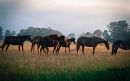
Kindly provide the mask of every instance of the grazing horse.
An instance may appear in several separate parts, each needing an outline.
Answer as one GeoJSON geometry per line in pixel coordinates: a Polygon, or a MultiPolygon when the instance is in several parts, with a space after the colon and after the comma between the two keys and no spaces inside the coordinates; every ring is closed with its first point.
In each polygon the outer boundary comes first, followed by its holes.
{"type": "Polygon", "coordinates": [[[37,36],[32,39],[31,52],[35,50],[35,45],[37,45],[37,51],[38,49],[38,48],[41,36],[37,36]]]}
{"type": "Polygon", "coordinates": [[[93,47],[93,55],[95,53],[95,49],[97,45],[97,44],[104,43],[107,49],[109,50],[109,45],[108,41],[107,41],[103,39],[98,37],[93,36],[91,37],[79,37],[77,40],[77,53],[78,55],[78,51],[81,45],[82,47],[82,51],[84,55],[84,48],[85,46],[89,47],[93,47]]]}
{"type": "Polygon", "coordinates": [[[59,38],[59,44],[57,48],[57,50],[58,54],[61,47],[65,47],[65,54],[66,52],[66,48],[68,48],[70,53],[70,45],[73,41],[74,44],[77,44],[75,42],[75,38],[72,38],[65,40],[65,37],[63,36],[62,35],[60,40],[59,38]]]}
{"type": "MultiPolygon", "coordinates": [[[[37,45],[37,50],[39,50],[40,46],[40,40],[42,43],[42,39],[46,40],[43,38],[45,37],[37,36],[33,38],[32,41],[31,51],[35,51],[34,50],[35,45],[37,45]]],[[[45,36],[46,38],[50,38],[54,40],[50,42],[50,40],[48,46],[50,47],[54,47],[54,49],[55,51],[56,45],[56,41],[58,41],[58,35],[56,34],[51,34],[53,35],[45,36]]],[[[58,44],[58,43],[57,42],[57,44],[58,44]]],[[[54,51],[53,51],[53,52],[54,52],[54,51]]]]}
{"type": "Polygon", "coordinates": [[[53,50],[53,54],[55,50],[56,51],[57,46],[58,44],[58,40],[56,40],[52,38],[46,37],[44,37],[40,39],[40,43],[38,44],[41,46],[40,50],[40,54],[43,49],[44,52],[44,48],[47,48],[47,55],[49,50],[48,47],[54,47],[53,50]]]}
{"type": "Polygon", "coordinates": [[[31,41],[31,36],[30,35],[27,35],[27,36],[7,36],[5,37],[4,42],[2,46],[0,46],[2,48],[2,52],[5,46],[6,46],[6,52],[8,49],[10,45],[18,45],[19,46],[19,51],[20,51],[20,45],[22,47],[22,51],[23,51],[23,44],[24,44],[24,41],[28,40],[28,41],[31,41]],[[6,45],[7,45],[7,46],[6,45]]]}
{"type": "Polygon", "coordinates": [[[124,50],[130,50],[130,39],[128,40],[115,40],[112,45],[112,55],[115,54],[116,55],[118,48],[120,48],[124,50]]]}

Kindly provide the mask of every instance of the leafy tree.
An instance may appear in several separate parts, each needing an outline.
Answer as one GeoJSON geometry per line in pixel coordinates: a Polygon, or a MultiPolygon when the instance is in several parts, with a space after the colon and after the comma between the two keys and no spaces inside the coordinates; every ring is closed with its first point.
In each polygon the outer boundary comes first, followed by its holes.
{"type": "Polygon", "coordinates": [[[3,39],[3,29],[4,28],[0,27],[0,40],[3,39]]]}
{"type": "Polygon", "coordinates": [[[19,33],[17,34],[20,35],[31,35],[32,37],[32,38],[36,36],[47,36],[52,34],[56,34],[60,35],[62,34],[58,31],[50,28],[39,28],[29,27],[26,29],[21,29],[19,33]]]}
{"type": "Polygon", "coordinates": [[[93,36],[93,34],[89,32],[85,33],[84,33],[79,36],[82,36],[89,37],[93,36]]]}
{"type": "Polygon", "coordinates": [[[5,33],[4,37],[5,36],[15,36],[16,35],[16,31],[6,30],[5,33]]]}
{"type": "Polygon", "coordinates": [[[13,36],[17,35],[16,34],[16,31],[12,31],[11,34],[13,36]]]}
{"type": "Polygon", "coordinates": [[[106,40],[111,42],[112,41],[111,34],[110,36],[107,30],[104,30],[103,34],[103,38],[106,40]]]}
{"type": "Polygon", "coordinates": [[[94,36],[102,38],[103,34],[103,32],[99,29],[98,29],[94,31],[93,34],[94,36]]]}
{"type": "Polygon", "coordinates": [[[74,38],[75,36],[75,34],[74,33],[70,33],[67,37],[68,38],[74,38]]]}
{"type": "Polygon", "coordinates": [[[113,40],[122,39],[126,39],[126,36],[129,26],[127,22],[128,21],[119,21],[117,22],[111,22],[108,26],[109,32],[110,32],[113,39],[113,40]]]}
{"type": "Polygon", "coordinates": [[[6,30],[5,33],[4,37],[5,36],[10,36],[11,34],[11,30],[6,30]]]}

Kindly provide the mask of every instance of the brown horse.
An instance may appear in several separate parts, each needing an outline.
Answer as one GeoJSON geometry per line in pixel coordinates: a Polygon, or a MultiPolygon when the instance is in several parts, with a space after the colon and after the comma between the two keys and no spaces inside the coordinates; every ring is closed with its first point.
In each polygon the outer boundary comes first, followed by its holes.
{"type": "Polygon", "coordinates": [[[38,49],[38,48],[41,36],[37,36],[32,39],[31,52],[35,50],[35,45],[37,45],[37,51],[38,49]]]}
{"type": "Polygon", "coordinates": [[[95,48],[96,48],[98,44],[103,43],[104,43],[107,49],[109,50],[109,45],[108,41],[107,41],[103,39],[98,37],[93,36],[91,37],[79,37],[77,40],[77,53],[78,55],[78,51],[81,45],[82,47],[82,51],[84,55],[84,48],[85,46],[89,47],[93,47],[93,55],[95,52],[95,48]]]}
{"type": "MultiPolygon", "coordinates": [[[[33,38],[32,41],[31,51],[34,51],[35,49],[35,45],[37,45],[37,50],[39,50],[40,46],[40,41],[43,42],[42,39],[45,37],[37,36],[33,38]]],[[[46,38],[50,38],[54,40],[58,41],[58,34],[51,34],[53,35],[45,36],[46,38]]],[[[49,47],[54,47],[54,49],[55,51],[55,46],[56,45],[52,44],[53,40],[48,46],[49,47]]],[[[53,52],[54,52],[54,51],[53,51],[53,52]]]]}
{"type": "Polygon", "coordinates": [[[48,47],[54,47],[53,50],[53,54],[55,50],[56,51],[57,46],[58,44],[58,40],[56,40],[52,38],[46,37],[42,37],[40,40],[39,45],[41,46],[40,50],[40,54],[43,49],[44,52],[44,48],[47,48],[47,55],[49,50],[48,47]]]}
{"type": "Polygon", "coordinates": [[[112,45],[112,55],[115,54],[116,55],[118,48],[120,48],[124,50],[130,50],[130,39],[128,40],[115,40],[112,45]]]}
{"type": "Polygon", "coordinates": [[[59,37],[59,44],[57,48],[57,50],[58,54],[61,47],[65,47],[65,54],[66,52],[66,48],[68,48],[70,53],[70,45],[73,41],[74,44],[77,44],[75,42],[75,38],[72,38],[65,40],[65,38],[66,37],[63,36],[59,37]]]}
{"type": "Polygon", "coordinates": [[[22,47],[22,50],[23,50],[23,44],[24,44],[24,41],[28,40],[28,41],[31,41],[31,36],[30,35],[27,35],[27,36],[6,36],[4,40],[4,43],[2,44],[2,46],[0,46],[2,48],[2,52],[4,48],[6,46],[6,52],[8,49],[10,45],[18,45],[19,46],[19,51],[20,51],[20,45],[22,47]],[[7,46],[6,45],[7,45],[7,46]]]}

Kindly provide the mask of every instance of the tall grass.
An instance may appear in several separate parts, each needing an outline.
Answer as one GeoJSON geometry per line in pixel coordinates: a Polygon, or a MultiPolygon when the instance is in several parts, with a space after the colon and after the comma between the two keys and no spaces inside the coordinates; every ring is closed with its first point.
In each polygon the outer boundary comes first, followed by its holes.
{"type": "Polygon", "coordinates": [[[92,49],[90,48],[86,48],[85,53],[85,57],[80,51],[79,55],[76,55],[75,47],[73,44],[71,47],[72,52],[70,53],[64,54],[64,49],[61,49],[60,54],[58,55],[51,55],[52,51],[52,48],[50,51],[49,55],[45,55],[43,52],[42,55],[38,54],[36,50],[34,53],[31,53],[30,50],[30,44],[26,44],[24,47],[24,52],[18,52],[18,50],[17,46],[11,46],[11,48],[9,48],[8,52],[1,52],[0,50],[0,81],[130,81],[130,51],[125,51],[119,50],[118,55],[116,56],[111,56],[110,51],[107,51],[105,47],[103,46],[102,45],[97,47],[95,55],[92,55],[92,49]]]}

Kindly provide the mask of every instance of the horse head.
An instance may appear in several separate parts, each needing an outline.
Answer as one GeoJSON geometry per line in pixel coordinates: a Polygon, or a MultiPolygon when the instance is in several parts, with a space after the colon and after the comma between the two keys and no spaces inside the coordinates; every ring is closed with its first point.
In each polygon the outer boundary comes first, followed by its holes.
{"type": "Polygon", "coordinates": [[[106,41],[104,43],[107,49],[108,51],[109,49],[109,43],[110,42],[106,41]]]}
{"type": "Polygon", "coordinates": [[[74,43],[75,44],[76,44],[75,40],[77,40],[75,38],[71,38],[70,41],[74,43]]]}
{"type": "Polygon", "coordinates": [[[60,40],[64,40],[65,42],[65,37],[66,36],[62,35],[58,38],[59,42],[60,40]]]}
{"type": "Polygon", "coordinates": [[[27,40],[31,42],[32,42],[31,35],[24,36],[25,38],[25,40],[27,40]]]}

